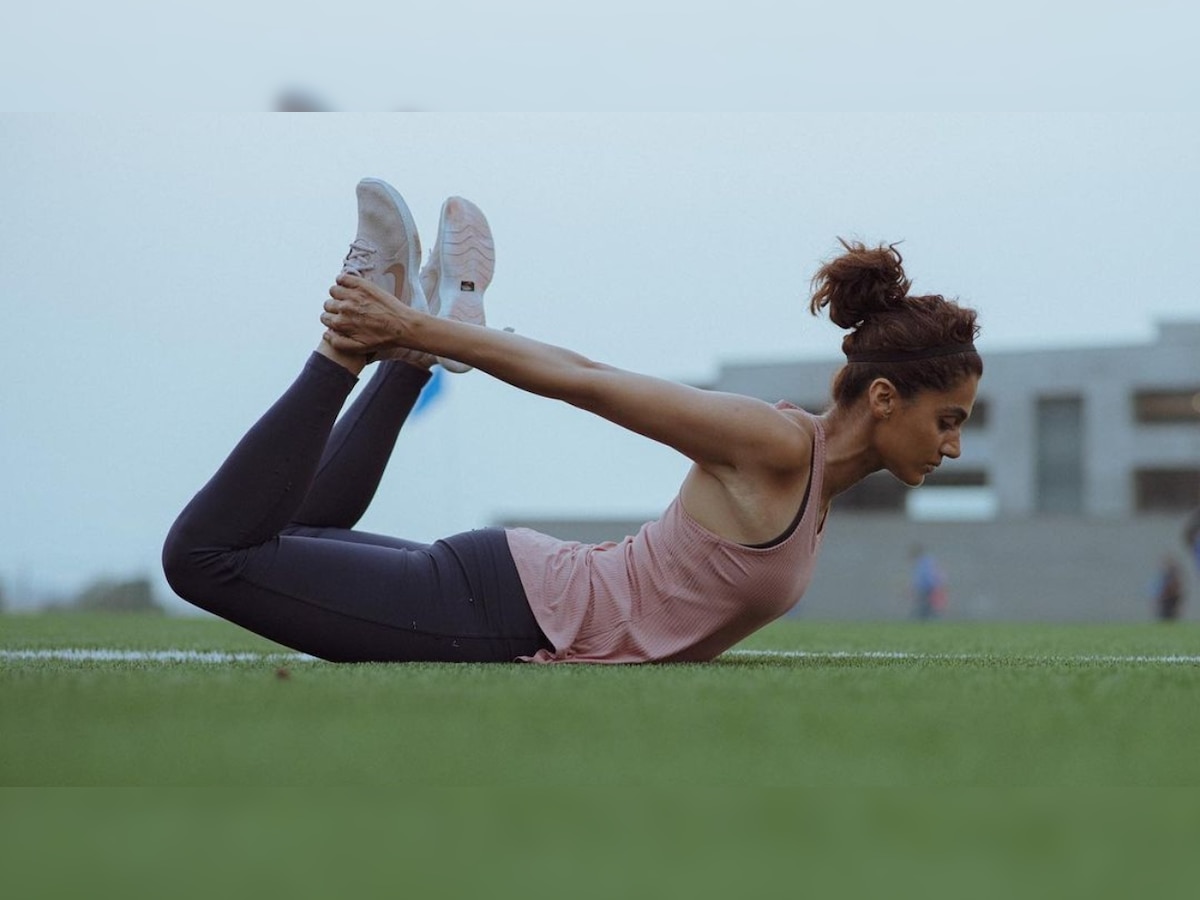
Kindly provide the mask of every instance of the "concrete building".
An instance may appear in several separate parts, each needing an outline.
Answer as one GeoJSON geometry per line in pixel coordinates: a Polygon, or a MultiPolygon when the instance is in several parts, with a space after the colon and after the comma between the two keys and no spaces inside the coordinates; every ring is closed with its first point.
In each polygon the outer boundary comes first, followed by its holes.
{"type": "MultiPolygon", "coordinates": [[[[1200,619],[1200,581],[1179,536],[1188,511],[1200,507],[1200,321],[1162,322],[1154,342],[1121,346],[987,352],[976,412],[964,430],[962,458],[948,462],[919,489],[911,490],[887,474],[876,474],[835,501],[816,578],[796,614],[824,618],[896,618],[908,615],[907,574],[910,549],[918,543],[934,553],[949,576],[950,618],[1123,621],[1152,618],[1151,587],[1165,556],[1176,556],[1190,575],[1183,618],[1200,619]]],[[[829,385],[840,360],[724,365],[711,387],[773,400],[784,399],[818,412],[828,403],[829,385]]],[[[583,510],[578,521],[520,521],[563,538],[591,541],[618,539],[641,523],[588,520],[583,510]]]]}

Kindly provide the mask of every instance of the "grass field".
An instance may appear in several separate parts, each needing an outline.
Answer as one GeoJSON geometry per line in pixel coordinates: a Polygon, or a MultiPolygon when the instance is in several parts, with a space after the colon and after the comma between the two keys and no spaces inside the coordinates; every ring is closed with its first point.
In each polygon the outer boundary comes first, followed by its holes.
{"type": "Polygon", "coordinates": [[[0,616],[0,783],[7,785],[391,785],[521,787],[544,786],[1200,786],[1200,629],[1191,625],[1039,625],[780,622],[713,664],[637,667],[390,665],[337,665],[307,660],[223,622],[205,619],[74,615],[0,616]],[[243,653],[229,660],[177,655],[137,659],[67,658],[51,652],[68,648],[243,653]]]}

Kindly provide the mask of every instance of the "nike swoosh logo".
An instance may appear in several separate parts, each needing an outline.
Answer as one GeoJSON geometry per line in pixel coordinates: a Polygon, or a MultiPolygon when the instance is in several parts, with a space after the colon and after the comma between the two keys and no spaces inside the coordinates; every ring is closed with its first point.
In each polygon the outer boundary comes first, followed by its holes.
{"type": "Polygon", "coordinates": [[[399,299],[403,299],[400,295],[403,286],[405,282],[405,271],[406,267],[402,264],[396,263],[384,270],[384,275],[391,275],[393,282],[390,292],[399,299]]]}

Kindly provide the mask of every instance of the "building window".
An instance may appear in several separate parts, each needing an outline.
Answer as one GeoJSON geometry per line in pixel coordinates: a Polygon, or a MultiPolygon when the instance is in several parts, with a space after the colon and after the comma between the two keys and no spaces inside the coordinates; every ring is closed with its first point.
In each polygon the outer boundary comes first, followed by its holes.
{"type": "Polygon", "coordinates": [[[961,469],[952,466],[946,471],[936,471],[925,479],[924,486],[944,488],[969,487],[984,487],[988,485],[988,479],[987,472],[983,470],[961,469]]]}
{"type": "Polygon", "coordinates": [[[1200,468],[1163,468],[1159,469],[1140,469],[1134,472],[1136,509],[1140,512],[1182,512],[1200,506],[1200,468]]]}
{"type": "Polygon", "coordinates": [[[1036,465],[1037,511],[1041,513],[1060,514],[1080,514],[1083,510],[1083,461],[1084,457],[1083,434],[1083,398],[1076,396],[1040,398],[1037,402],[1036,423],[1036,465]]]}
{"type": "Polygon", "coordinates": [[[1181,423],[1200,424],[1200,387],[1182,389],[1149,389],[1137,391],[1133,397],[1134,416],[1136,421],[1143,424],[1170,424],[1181,423]]]}
{"type": "Polygon", "coordinates": [[[937,472],[929,476],[922,487],[907,493],[905,508],[909,519],[921,521],[984,521],[996,518],[999,510],[998,498],[994,489],[988,484],[987,472],[980,470],[961,470],[953,469],[943,472],[937,472]]]}

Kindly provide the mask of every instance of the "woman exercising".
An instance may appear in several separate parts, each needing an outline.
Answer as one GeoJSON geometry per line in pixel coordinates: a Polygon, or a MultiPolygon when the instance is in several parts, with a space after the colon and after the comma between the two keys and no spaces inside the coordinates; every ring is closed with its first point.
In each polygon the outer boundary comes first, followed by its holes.
{"type": "Polygon", "coordinates": [[[320,318],[327,331],[295,381],[251,429],[176,520],[164,544],[164,570],[173,589],[185,600],[277,642],[331,661],[581,662],[585,663],[707,662],[794,607],[811,579],[832,499],[873,472],[886,470],[908,485],[917,486],[947,457],[959,457],[961,427],[970,414],[982,372],[975,312],[937,295],[914,296],[895,247],[842,242],[845,252],[816,271],[810,307],[849,332],[841,346],[848,360],[833,381],[833,404],[819,417],[794,406],[705,390],[613,368],[570,351],[486,326],[482,300],[493,274],[494,250],[488,223],[476,206],[454,196],[443,204],[437,237],[424,270],[416,227],[402,197],[382,180],[366,179],[358,185],[359,229],[320,318]],[[522,529],[481,528],[425,544],[353,530],[375,493],[399,433],[435,363],[459,373],[474,368],[523,390],[571,404],[681,452],[694,463],[663,516],[618,543],[581,544],[522,529]],[[378,370],[344,415],[338,416],[365,365],[378,370]]]}

